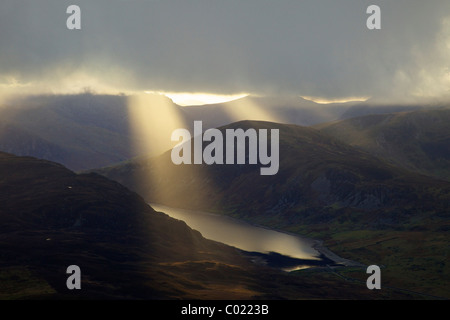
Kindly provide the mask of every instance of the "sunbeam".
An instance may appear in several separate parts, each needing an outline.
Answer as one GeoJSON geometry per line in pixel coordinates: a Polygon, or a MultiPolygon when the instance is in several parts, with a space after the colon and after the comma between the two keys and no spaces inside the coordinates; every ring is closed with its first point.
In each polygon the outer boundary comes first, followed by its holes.
{"type": "Polygon", "coordinates": [[[168,98],[159,94],[146,94],[130,97],[128,105],[130,125],[138,143],[134,146],[136,153],[142,155],[141,160],[142,165],[138,171],[133,173],[135,184],[142,194],[147,196],[147,200],[157,199],[166,204],[175,205],[179,203],[186,203],[186,198],[190,199],[191,207],[198,208],[208,203],[208,196],[196,193],[195,188],[201,182],[208,185],[210,192],[215,192],[215,182],[208,177],[207,170],[203,170],[200,165],[172,164],[170,150],[179,142],[170,140],[173,131],[180,128],[189,129],[192,124],[184,123],[181,108],[177,106],[168,98]],[[175,187],[168,182],[178,180],[180,184],[184,184],[192,193],[178,192],[185,189],[175,187]],[[163,152],[163,156],[155,157],[163,152]]]}

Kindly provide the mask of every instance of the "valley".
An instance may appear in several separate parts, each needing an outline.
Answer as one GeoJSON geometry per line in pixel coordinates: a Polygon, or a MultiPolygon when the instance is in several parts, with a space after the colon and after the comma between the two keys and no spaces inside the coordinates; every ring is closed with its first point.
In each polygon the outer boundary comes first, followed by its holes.
{"type": "MultiPolygon", "coordinates": [[[[146,200],[174,207],[206,211],[227,215],[271,228],[323,240],[326,247],[340,256],[367,265],[374,264],[386,266],[382,273],[387,285],[438,296],[448,296],[448,241],[450,186],[448,182],[402,168],[358,148],[348,145],[313,128],[262,122],[240,122],[221,128],[278,128],[280,132],[280,171],[276,176],[266,177],[258,175],[257,167],[251,165],[229,166],[199,165],[195,166],[183,165],[177,166],[171,163],[169,151],[159,157],[143,158],[123,164],[102,169],[98,172],[127,186],[142,195],[146,200]],[[158,188],[152,187],[156,181],[158,188]]],[[[343,271],[348,276],[353,276],[353,271],[343,271]]],[[[365,279],[358,270],[360,279],[365,279]]]]}
{"type": "MultiPolygon", "coordinates": [[[[218,165],[214,164],[176,165],[171,161],[170,150],[158,155],[153,152],[138,155],[139,139],[130,125],[130,116],[119,104],[125,104],[125,97],[97,97],[89,94],[79,97],[60,97],[46,109],[39,106],[49,102],[47,96],[23,113],[21,108],[5,113],[2,124],[3,149],[18,150],[35,157],[55,159],[83,171],[77,174],[53,162],[3,153],[0,186],[2,206],[1,211],[0,259],[2,284],[0,295],[1,299],[70,299],[75,298],[103,299],[204,299],[339,299],[448,298],[449,267],[448,248],[450,189],[445,173],[448,156],[445,152],[446,125],[437,126],[446,118],[446,108],[373,115],[316,124],[311,127],[265,121],[239,121],[216,128],[219,133],[231,129],[279,130],[279,170],[276,175],[261,177],[258,164],[218,165]],[[162,204],[174,208],[204,211],[293,235],[315,239],[314,249],[322,252],[322,262],[316,264],[309,259],[299,261],[279,254],[248,251],[208,239],[185,223],[153,210],[146,202],[162,204]],[[82,293],[67,292],[63,266],[75,264],[74,259],[85,266],[82,270],[86,275],[82,293]],[[372,264],[381,265],[384,289],[377,293],[367,290],[365,267],[372,264]],[[98,115],[107,113],[110,117],[99,123],[98,115]],[[61,130],[49,124],[62,121],[61,130]],[[95,107],[102,100],[104,112],[95,107]],[[82,105],[94,106],[75,112],[82,105]],[[438,144],[435,148],[429,147],[430,140],[438,144]],[[73,108],[67,103],[72,98],[73,108]],[[40,119],[35,125],[31,119],[40,119]]],[[[186,116],[191,111],[179,109],[186,116]]]]}
{"type": "Polygon", "coordinates": [[[137,195],[118,184],[95,174],[78,175],[58,164],[29,157],[20,157],[0,152],[0,199],[2,203],[0,214],[1,229],[0,242],[0,299],[60,300],[65,299],[133,299],[311,299],[325,297],[329,299],[358,298],[374,299],[392,297],[414,298],[414,294],[406,294],[395,289],[377,293],[370,292],[362,285],[354,285],[320,268],[304,273],[287,273],[268,266],[253,263],[245,252],[204,238],[181,221],[173,219],[162,213],[156,212],[137,195]],[[82,271],[82,290],[72,292],[66,288],[66,267],[74,264],[79,265],[82,271]]]}
{"type": "MultiPolygon", "coordinates": [[[[93,300],[103,317],[108,308],[116,318],[121,304],[126,318],[135,310],[120,302],[106,308],[99,301],[142,300],[147,317],[183,318],[228,317],[254,309],[266,318],[280,319],[305,316],[304,304],[320,317],[325,309],[335,317],[338,309],[317,307],[311,300],[450,300],[450,0],[427,1],[318,1],[78,1],[74,4],[51,0],[0,0],[0,300],[93,300]]],[[[93,315],[72,305],[69,314],[93,315]]],[[[11,304],[13,313],[30,310],[11,304]]],[[[43,314],[55,313],[42,302],[43,314]]],[[[356,314],[345,306],[345,314],[356,314]]]]}

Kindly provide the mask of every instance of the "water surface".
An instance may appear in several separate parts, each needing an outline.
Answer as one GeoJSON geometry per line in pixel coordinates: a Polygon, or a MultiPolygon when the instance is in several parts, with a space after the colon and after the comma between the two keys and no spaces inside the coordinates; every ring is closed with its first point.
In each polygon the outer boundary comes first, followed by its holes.
{"type": "Polygon", "coordinates": [[[185,221],[190,227],[200,232],[205,238],[221,242],[249,252],[256,252],[265,253],[274,252],[283,255],[299,259],[314,260],[319,260],[319,252],[313,248],[314,241],[310,239],[302,238],[298,236],[276,231],[253,225],[237,219],[221,215],[204,212],[174,208],[156,204],[149,204],[157,211],[161,211],[174,218],[185,221]]]}

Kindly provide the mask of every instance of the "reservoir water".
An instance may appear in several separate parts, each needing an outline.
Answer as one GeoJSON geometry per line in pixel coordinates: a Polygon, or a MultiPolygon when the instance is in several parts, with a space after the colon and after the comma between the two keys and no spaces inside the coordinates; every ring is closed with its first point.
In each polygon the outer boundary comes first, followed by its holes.
{"type": "Polygon", "coordinates": [[[155,210],[163,212],[175,219],[182,220],[193,229],[199,231],[205,238],[217,241],[250,252],[268,253],[272,252],[278,254],[298,259],[311,260],[320,260],[318,251],[313,248],[314,240],[303,238],[297,236],[260,227],[232,218],[226,216],[204,212],[174,208],[156,204],[150,204],[155,210]]]}

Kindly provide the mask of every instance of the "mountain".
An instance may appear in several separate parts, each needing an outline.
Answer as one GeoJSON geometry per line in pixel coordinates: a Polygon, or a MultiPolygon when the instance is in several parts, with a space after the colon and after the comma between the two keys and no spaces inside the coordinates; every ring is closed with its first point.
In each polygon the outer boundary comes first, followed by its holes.
{"type": "MultiPolygon", "coordinates": [[[[289,273],[251,262],[251,254],[202,237],[200,233],[188,227],[184,222],[170,218],[164,213],[156,212],[137,195],[119,184],[96,174],[76,174],[59,164],[30,157],[20,157],[0,152],[0,280],[0,299],[121,299],[247,299],[380,299],[389,297],[404,298],[418,298],[415,294],[389,289],[378,295],[366,289],[364,282],[356,283],[343,279],[333,269],[319,268],[301,273],[289,273]],[[65,283],[70,275],[65,270],[73,264],[81,268],[81,290],[68,290],[65,283]]],[[[366,270],[357,270],[362,275],[366,270]]]]}
{"type": "Polygon", "coordinates": [[[140,194],[148,201],[178,207],[210,211],[225,214],[269,227],[319,238],[325,240],[325,244],[342,256],[369,264],[377,264],[387,266],[385,273],[386,282],[392,285],[450,297],[450,293],[439,279],[449,280],[448,235],[449,230],[450,183],[445,181],[421,175],[393,165],[362,150],[344,143],[333,137],[313,128],[267,122],[243,121],[219,128],[223,131],[227,129],[280,129],[280,157],[279,172],[273,176],[260,176],[260,165],[174,165],[171,160],[170,151],[158,157],[142,158],[119,165],[102,169],[97,172],[122,183],[140,194]],[[425,244],[419,239],[428,239],[425,244]]]}
{"type": "Polygon", "coordinates": [[[406,169],[442,179],[450,180],[450,128],[448,124],[450,120],[450,108],[445,108],[421,110],[380,115],[371,115],[317,125],[315,128],[348,144],[354,146],[386,160],[393,164],[406,169]]]}
{"type": "Polygon", "coordinates": [[[180,126],[168,122],[165,131],[155,125],[161,122],[161,118],[182,117],[182,109],[174,104],[171,100],[160,95],[143,95],[135,97],[122,95],[99,95],[86,93],[77,95],[48,95],[21,97],[11,100],[0,107],[0,150],[23,156],[31,156],[60,163],[72,170],[78,171],[100,167],[126,160],[144,153],[157,155],[171,147],[170,132],[180,126]],[[153,134],[155,140],[166,142],[160,145],[148,143],[148,134],[153,134]],[[142,126],[138,121],[143,121],[142,126]]]}
{"type": "MultiPolygon", "coordinates": [[[[373,225],[396,225],[402,222],[398,209],[407,212],[420,208],[446,211],[444,206],[437,208],[437,203],[425,201],[421,196],[436,188],[443,191],[443,197],[450,183],[425,177],[392,165],[363,151],[343,143],[332,137],[312,128],[266,122],[244,121],[219,128],[224,133],[228,129],[280,129],[280,171],[274,176],[260,176],[259,165],[176,165],[172,163],[170,151],[158,157],[153,157],[129,162],[97,171],[137,191],[149,201],[175,206],[199,209],[210,209],[216,207],[221,209],[245,211],[246,216],[261,219],[265,216],[293,214],[299,222],[313,222],[317,219],[334,219],[342,210],[363,211],[374,211],[379,210],[397,212],[393,217],[369,222],[373,225]]],[[[280,217],[280,221],[288,221],[280,217]]]]}
{"type": "Polygon", "coordinates": [[[81,170],[121,161],[135,155],[130,147],[134,141],[129,126],[125,97],[97,96],[89,94],[69,96],[35,96],[14,100],[1,108],[0,133],[0,150],[23,156],[32,156],[61,163],[74,170],[81,170]]]}
{"type": "Polygon", "coordinates": [[[203,238],[200,233],[189,228],[184,222],[173,219],[162,213],[156,212],[137,195],[118,184],[95,174],[78,175],[58,164],[29,157],[18,157],[10,154],[0,153],[0,260],[0,299],[70,299],[75,298],[92,299],[162,299],[166,298],[199,297],[210,294],[219,297],[251,297],[251,290],[234,293],[227,283],[215,276],[216,272],[227,272],[239,287],[243,268],[252,266],[236,249],[203,238]],[[69,291],[66,287],[66,268],[71,265],[77,265],[81,268],[82,290],[69,291]],[[203,278],[193,278],[193,265],[196,272],[203,272],[203,278]]]}
{"type": "Polygon", "coordinates": [[[225,125],[238,120],[248,119],[273,120],[275,116],[282,122],[310,124],[338,119],[348,105],[323,107],[319,109],[316,103],[298,98],[268,98],[248,97],[227,103],[194,107],[180,107],[164,96],[157,94],[145,94],[132,96],[118,95],[101,95],[86,93],[77,95],[44,95],[15,98],[0,107],[0,150],[23,156],[31,156],[61,163],[72,170],[79,171],[106,166],[144,154],[158,155],[173,146],[170,137],[172,131],[178,128],[191,126],[194,120],[202,120],[205,129],[225,125]]]}
{"type": "MultiPolygon", "coordinates": [[[[297,97],[255,97],[251,96],[225,103],[200,106],[180,107],[161,94],[101,95],[88,93],[73,95],[37,95],[5,100],[0,107],[0,150],[23,156],[31,156],[60,163],[72,170],[79,171],[108,166],[134,157],[151,154],[155,156],[174,146],[170,138],[172,131],[178,128],[191,128],[194,121],[202,121],[204,129],[213,128],[244,120],[259,120],[302,125],[312,125],[350,117],[358,114],[382,113],[392,109],[385,107],[379,107],[375,104],[354,102],[325,104],[320,104],[297,97]]],[[[402,106],[402,110],[409,108],[419,108],[419,106],[402,106]]]]}
{"type": "MultiPolygon", "coordinates": [[[[425,109],[428,107],[436,107],[436,104],[431,105],[427,104],[422,104],[418,103],[412,104],[396,104],[376,103],[371,100],[362,103],[358,103],[353,105],[343,112],[339,119],[340,120],[370,115],[388,114],[400,112],[416,111],[418,110],[425,109]]],[[[326,120],[322,122],[327,122],[326,120]]]]}
{"type": "Polygon", "coordinates": [[[243,98],[225,103],[213,104],[201,106],[188,106],[183,109],[186,114],[187,123],[191,123],[196,120],[202,120],[205,128],[214,128],[235,122],[249,120],[269,121],[282,123],[304,125],[311,125],[333,120],[340,118],[345,111],[355,104],[354,102],[344,103],[320,104],[298,97],[276,97],[272,96],[266,97],[248,96],[243,98]]]}
{"type": "Polygon", "coordinates": [[[230,124],[234,122],[249,120],[267,121],[288,124],[295,124],[303,126],[310,126],[332,121],[341,120],[362,116],[377,114],[387,114],[397,112],[413,111],[439,107],[447,104],[441,101],[430,101],[425,99],[408,104],[388,104],[381,100],[373,98],[363,102],[356,101],[327,103],[319,103],[296,96],[287,97],[273,96],[250,96],[224,103],[184,107],[183,111],[186,116],[186,123],[189,124],[196,120],[202,120],[205,128],[214,128],[230,124]]]}

